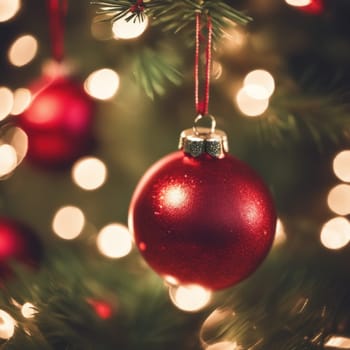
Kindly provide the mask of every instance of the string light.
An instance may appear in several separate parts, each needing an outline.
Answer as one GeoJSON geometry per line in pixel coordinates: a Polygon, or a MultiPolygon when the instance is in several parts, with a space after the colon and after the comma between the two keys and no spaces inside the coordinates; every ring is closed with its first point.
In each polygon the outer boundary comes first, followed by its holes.
{"type": "Polygon", "coordinates": [[[335,336],[331,336],[326,342],[324,346],[326,348],[348,349],[350,349],[350,338],[339,336],[333,335],[335,336]]]}
{"type": "Polygon", "coordinates": [[[0,22],[4,22],[9,20],[13,18],[17,13],[20,10],[21,4],[20,0],[0,0],[0,22]]]}
{"type": "Polygon", "coordinates": [[[285,0],[286,3],[292,6],[298,7],[302,7],[310,5],[312,2],[312,0],[285,0]]]}
{"type": "Polygon", "coordinates": [[[325,247],[329,249],[336,250],[340,249],[344,247],[349,243],[350,239],[350,224],[348,220],[343,217],[337,217],[330,220],[324,225],[322,229],[320,238],[321,242],[325,247]]]}
{"type": "Polygon", "coordinates": [[[337,154],[333,161],[333,169],[336,176],[341,180],[346,182],[350,182],[350,150],[345,150],[337,154]]]}
{"type": "Polygon", "coordinates": [[[36,39],[31,35],[23,35],[16,39],[10,47],[8,53],[8,58],[11,64],[18,67],[21,67],[27,64],[33,60],[37,52],[38,48],[38,43],[36,39]]]}
{"type": "Polygon", "coordinates": [[[21,308],[21,312],[23,316],[23,317],[28,318],[34,318],[37,313],[37,310],[34,305],[28,302],[27,302],[23,304],[21,308]]]}
{"type": "Polygon", "coordinates": [[[14,102],[14,98],[13,94],[9,88],[5,87],[0,87],[0,121],[4,119],[10,114],[13,107],[14,102]]]}
{"type": "Polygon", "coordinates": [[[74,165],[72,169],[72,177],[74,182],[80,187],[85,190],[94,190],[100,187],[105,183],[107,176],[107,169],[105,164],[100,160],[96,158],[92,157],[86,157],[77,161],[74,165]]]}
{"type": "Polygon", "coordinates": [[[149,22],[148,18],[145,14],[144,16],[144,20],[142,21],[132,19],[128,21],[126,20],[129,16],[129,14],[128,14],[113,23],[112,29],[114,36],[115,39],[127,39],[125,40],[137,38],[142,35],[147,28],[149,22]]]}
{"type": "Polygon", "coordinates": [[[264,99],[258,99],[254,98],[249,95],[244,87],[243,88],[239,90],[236,96],[236,101],[237,105],[241,112],[247,116],[251,117],[255,117],[259,116],[265,112],[268,109],[269,105],[269,101],[268,99],[262,100],[264,99]]]}
{"type": "Polygon", "coordinates": [[[123,257],[127,255],[131,252],[132,248],[132,239],[128,229],[126,226],[116,223],[104,227],[99,233],[97,237],[97,246],[100,252],[104,255],[110,258],[119,258],[123,257]]]}
{"type": "Polygon", "coordinates": [[[249,96],[255,99],[264,100],[269,99],[273,93],[275,89],[275,82],[273,77],[268,71],[259,69],[260,70],[254,70],[247,74],[244,80],[243,85],[246,92],[249,96]]]}
{"type": "Polygon", "coordinates": [[[17,164],[17,156],[16,151],[11,145],[7,144],[2,144],[4,145],[0,145],[0,177],[2,177],[9,174],[16,168],[17,164]]]}
{"type": "Polygon", "coordinates": [[[328,200],[328,205],[331,210],[335,213],[339,215],[345,215],[350,214],[350,185],[342,184],[336,186],[329,192],[327,202],[328,200]]]}
{"type": "Polygon", "coordinates": [[[119,88],[120,80],[119,76],[116,72],[111,69],[104,68],[94,72],[89,75],[84,84],[85,90],[89,95],[97,99],[102,100],[107,100],[112,98],[117,92],[119,88]]]}
{"type": "Polygon", "coordinates": [[[8,313],[3,310],[0,310],[0,338],[3,339],[10,339],[14,334],[15,330],[16,322],[8,313]]]}
{"type": "Polygon", "coordinates": [[[212,293],[208,290],[200,286],[196,285],[191,285],[183,286],[170,286],[169,291],[170,298],[174,305],[179,309],[183,311],[190,312],[196,312],[201,310],[206,307],[209,303],[211,299],[212,293]]]}
{"type": "Polygon", "coordinates": [[[23,113],[29,106],[31,102],[32,98],[30,90],[25,88],[19,88],[14,91],[13,96],[13,104],[11,112],[12,115],[19,115],[23,113]]]}
{"type": "Polygon", "coordinates": [[[67,240],[72,240],[78,237],[81,233],[85,224],[85,218],[83,212],[79,208],[72,206],[66,206],[59,209],[56,213],[53,220],[52,227],[54,232],[61,238],[67,240]]]}

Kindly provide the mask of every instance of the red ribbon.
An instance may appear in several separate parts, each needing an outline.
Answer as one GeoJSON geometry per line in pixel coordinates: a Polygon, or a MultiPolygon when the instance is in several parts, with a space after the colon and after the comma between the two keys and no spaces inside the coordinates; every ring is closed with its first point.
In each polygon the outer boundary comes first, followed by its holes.
{"type": "Polygon", "coordinates": [[[207,43],[206,52],[205,73],[204,94],[203,99],[199,100],[199,84],[200,80],[199,78],[200,56],[201,27],[201,13],[196,13],[196,29],[195,52],[195,64],[194,68],[195,82],[195,101],[196,113],[206,116],[208,113],[209,108],[210,90],[211,66],[212,62],[212,37],[213,31],[212,22],[210,16],[207,16],[207,43]]]}

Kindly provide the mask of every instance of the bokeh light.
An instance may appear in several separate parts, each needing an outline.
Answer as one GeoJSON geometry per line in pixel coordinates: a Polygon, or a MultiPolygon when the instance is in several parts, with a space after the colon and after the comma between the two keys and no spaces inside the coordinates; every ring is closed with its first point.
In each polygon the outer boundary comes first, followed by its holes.
{"type": "Polygon", "coordinates": [[[72,206],[66,206],[59,209],[56,213],[53,220],[52,225],[53,231],[61,238],[67,240],[71,240],[77,238],[81,233],[84,227],[85,223],[85,218],[83,212],[79,208],[72,206]]]}
{"type": "Polygon", "coordinates": [[[16,322],[8,313],[3,310],[0,310],[0,338],[3,339],[10,339],[14,334],[15,330],[16,322]]]}
{"type": "Polygon", "coordinates": [[[223,342],[219,342],[208,346],[207,348],[206,346],[206,350],[237,350],[241,349],[237,344],[236,342],[224,341],[223,342]]]}
{"type": "Polygon", "coordinates": [[[21,128],[17,127],[12,127],[4,136],[4,138],[15,150],[17,157],[17,166],[20,164],[26,155],[28,150],[28,137],[27,135],[21,128]]]}
{"type": "Polygon", "coordinates": [[[11,145],[7,144],[4,144],[0,145],[0,177],[2,177],[9,174],[16,168],[18,161],[17,162],[17,157],[16,150],[11,145]]]}
{"type": "Polygon", "coordinates": [[[255,99],[264,100],[270,98],[273,93],[275,89],[275,82],[273,77],[270,73],[265,70],[258,69],[260,70],[254,70],[247,74],[245,78],[243,83],[244,89],[247,95],[255,99]]]}
{"type": "Polygon", "coordinates": [[[9,20],[13,18],[17,13],[19,10],[21,6],[21,1],[19,0],[0,0],[0,22],[4,22],[9,20]]]}
{"type": "Polygon", "coordinates": [[[105,164],[100,160],[96,158],[92,157],[85,157],[78,160],[74,165],[72,169],[72,177],[75,184],[85,190],[94,190],[100,187],[105,183],[107,176],[107,169],[105,164]]]}
{"type": "Polygon", "coordinates": [[[147,16],[144,16],[144,20],[142,21],[132,19],[128,21],[125,19],[129,17],[129,13],[127,15],[118,20],[113,23],[112,29],[115,39],[133,39],[138,37],[142,35],[147,28],[148,26],[149,21],[147,16]]]}
{"type": "Polygon", "coordinates": [[[21,312],[24,318],[34,318],[37,313],[37,310],[34,305],[28,302],[27,302],[23,304],[21,308],[21,312]]]}
{"type": "Polygon", "coordinates": [[[14,97],[12,92],[9,88],[5,87],[0,87],[0,121],[4,119],[10,114],[13,107],[14,101],[14,97]]]}
{"type": "Polygon", "coordinates": [[[169,286],[169,292],[170,298],[174,305],[179,309],[183,311],[190,312],[196,312],[201,310],[206,307],[209,303],[211,299],[212,293],[208,290],[200,286],[196,285],[191,285],[183,286],[169,286]]]}
{"type": "Polygon", "coordinates": [[[111,69],[105,68],[96,71],[90,74],[86,80],[84,86],[87,93],[91,96],[97,99],[103,100],[107,100],[112,98],[117,92],[119,88],[120,80],[119,76],[116,72],[111,69]]]}
{"type": "Polygon", "coordinates": [[[30,90],[25,88],[19,88],[14,91],[13,96],[13,104],[11,112],[12,115],[19,115],[24,112],[26,108],[28,108],[31,102],[32,98],[30,90]]]}
{"type": "Polygon", "coordinates": [[[100,252],[104,255],[110,258],[119,258],[123,257],[127,255],[131,252],[132,248],[132,238],[127,227],[121,224],[116,223],[108,225],[101,229],[97,237],[97,246],[100,252]]]}
{"type": "Polygon", "coordinates": [[[340,249],[344,247],[349,243],[350,237],[350,224],[348,220],[343,217],[337,217],[330,220],[324,225],[322,229],[320,238],[321,242],[325,247],[329,249],[336,250],[340,249]]]}
{"type": "Polygon", "coordinates": [[[327,201],[328,203],[329,208],[335,213],[339,215],[345,215],[350,214],[350,185],[342,184],[336,186],[329,192],[327,201]]]}
{"type": "Polygon", "coordinates": [[[329,337],[329,338],[326,342],[324,347],[326,348],[339,349],[350,349],[350,338],[342,336],[332,335],[334,336],[329,337]]]}
{"type": "Polygon", "coordinates": [[[33,60],[37,52],[38,48],[38,43],[36,39],[31,35],[22,35],[13,42],[9,49],[8,54],[8,58],[11,64],[18,67],[24,66],[33,60]]]}
{"type": "Polygon", "coordinates": [[[281,219],[278,218],[276,225],[276,229],[274,243],[275,246],[279,245],[286,241],[286,235],[283,223],[282,223],[281,219]]]}
{"type": "Polygon", "coordinates": [[[298,7],[302,7],[310,5],[312,2],[312,0],[285,0],[286,3],[292,6],[298,7]]]}
{"type": "Polygon", "coordinates": [[[264,100],[260,99],[253,98],[249,95],[248,95],[246,90],[243,88],[238,91],[238,92],[236,96],[236,102],[238,107],[242,113],[249,117],[256,117],[261,115],[268,109],[269,105],[269,100],[267,99],[264,100]]]}
{"type": "Polygon", "coordinates": [[[337,154],[333,161],[333,169],[336,176],[341,180],[346,182],[350,182],[350,150],[345,150],[337,154]]]}

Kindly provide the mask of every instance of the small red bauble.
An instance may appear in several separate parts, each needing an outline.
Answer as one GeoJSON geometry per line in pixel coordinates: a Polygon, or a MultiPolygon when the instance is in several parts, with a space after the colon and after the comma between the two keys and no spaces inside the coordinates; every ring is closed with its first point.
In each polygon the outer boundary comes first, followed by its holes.
{"type": "Polygon", "coordinates": [[[71,165],[75,160],[87,152],[92,142],[92,120],[95,107],[94,102],[84,91],[82,84],[66,77],[61,77],[49,80],[44,77],[32,86],[34,97],[32,103],[19,118],[19,123],[28,135],[29,139],[29,147],[27,156],[30,161],[38,166],[52,168],[59,168],[71,165]]]}
{"type": "Polygon", "coordinates": [[[38,238],[30,228],[12,219],[4,218],[0,218],[0,280],[5,280],[12,274],[10,266],[11,262],[21,263],[29,267],[38,267],[42,259],[43,252],[41,243],[38,238]]]}
{"type": "Polygon", "coordinates": [[[129,214],[129,226],[134,235],[137,246],[145,259],[154,270],[165,278],[169,277],[181,284],[197,284],[212,290],[220,289],[232,286],[248,276],[257,268],[269,251],[274,238],[276,219],[275,209],[269,191],[260,178],[248,165],[224,152],[218,158],[216,153],[219,145],[215,139],[217,135],[208,133],[204,138],[202,134],[190,135],[190,154],[178,151],[165,157],[152,166],[143,177],[137,187],[132,199],[129,214]],[[204,146],[205,152],[197,151],[204,146]]]}

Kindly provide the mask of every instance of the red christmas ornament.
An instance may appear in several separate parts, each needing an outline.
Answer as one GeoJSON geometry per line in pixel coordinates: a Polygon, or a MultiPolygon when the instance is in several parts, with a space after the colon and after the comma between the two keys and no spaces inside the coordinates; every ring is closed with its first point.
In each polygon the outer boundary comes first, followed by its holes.
{"type": "Polygon", "coordinates": [[[19,123],[28,135],[29,139],[28,159],[38,166],[52,168],[60,168],[71,165],[76,159],[88,152],[92,142],[92,129],[93,113],[95,108],[94,102],[85,92],[81,84],[66,77],[60,77],[49,81],[47,77],[40,80],[32,86],[34,98],[30,106],[19,118],[19,123]]]}
{"type": "Polygon", "coordinates": [[[38,238],[31,229],[20,223],[11,219],[0,217],[0,280],[5,280],[12,274],[10,266],[11,261],[24,264],[29,267],[38,267],[43,255],[42,246],[38,238]]]}
{"type": "Polygon", "coordinates": [[[148,170],[139,183],[133,196],[129,212],[129,226],[134,235],[137,246],[145,259],[154,270],[165,278],[170,277],[181,284],[197,284],[212,290],[230,287],[248,276],[257,268],[269,251],[274,238],[276,219],[275,209],[269,191],[258,175],[246,164],[227,153],[227,139],[224,132],[203,128],[194,128],[195,132],[191,129],[182,132],[180,145],[183,150],[170,154],[159,161],[148,170]]]}
{"type": "Polygon", "coordinates": [[[310,0],[310,2],[308,5],[302,6],[298,6],[299,9],[303,12],[316,15],[321,14],[324,10],[324,4],[323,0],[310,0]]]}

